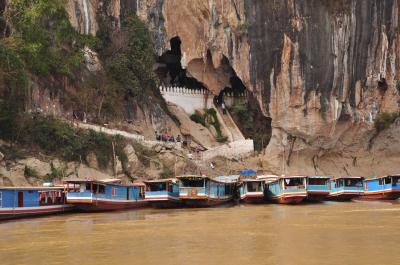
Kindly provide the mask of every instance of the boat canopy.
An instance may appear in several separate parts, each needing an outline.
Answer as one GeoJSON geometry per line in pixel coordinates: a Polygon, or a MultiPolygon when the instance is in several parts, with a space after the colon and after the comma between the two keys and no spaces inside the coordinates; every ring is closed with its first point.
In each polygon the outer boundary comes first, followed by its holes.
{"type": "Polygon", "coordinates": [[[27,190],[44,191],[61,190],[65,189],[64,188],[63,186],[55,186],[49,187],[45,186],[33,187],[27,187],[23,186],[25,187],[0,187],[0,190],[27,190]]]}
{"type": "Polygon", "coordinates": [[[234,183],[238,181],[240,177],[240,175],[233,175],[229,176],[219,176],[214,178],[214,180],[219,182],[226,183],[234,183]]]}
{"type": "Polygon", "coordinates": [[[328,176],[306,176],[309,178],[314,178],[325,179],[329,179],[332,177],[328,176]]]}
{"type": "Polygon", "coordinates": [[[158,183],[173,182],[175,183],[177,180],[176,178],[167,178],[169,179],[164,179],[148,180],[144,181],[145,184],[150,183],[148,184],[154,183],[158,183]]]}

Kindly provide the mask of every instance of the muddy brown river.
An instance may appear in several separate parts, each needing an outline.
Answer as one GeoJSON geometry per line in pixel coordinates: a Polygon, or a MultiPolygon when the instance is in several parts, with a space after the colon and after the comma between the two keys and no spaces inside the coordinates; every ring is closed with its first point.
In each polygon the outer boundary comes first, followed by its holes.
{"type": "Polygon", "coordinates": [[[110,264],[114,265],[129,264],[163,264],[168,265],[191,264],[281,264],[285,265],[320,264],[400,264],[400,203],[378,202],[366,202],[332,203],[327,203],[291,206],[283,205],[243,205],[219,208],[163,210],[150,209],[121,212],[86,214],[73,214],[5,222],[0,223],[0,264],[67,264],[90,265],[110,264]]]}

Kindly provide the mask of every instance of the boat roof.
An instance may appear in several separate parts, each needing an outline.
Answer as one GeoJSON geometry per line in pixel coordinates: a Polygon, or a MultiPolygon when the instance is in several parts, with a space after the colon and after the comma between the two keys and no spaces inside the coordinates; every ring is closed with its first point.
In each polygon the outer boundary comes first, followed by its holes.
{"type": "Polygon", "coordinates": [[[363,179],[363,177],[355,176],[336,176],[332,177],[332,179],[363,179]]]}
{"type": "Polygon", "coordinates": [[[284,176],[280,176],[279,179],[283,179],[294,178],[304,178],[307,176],[298,175],[288,176],[282,175],[284,176]]]}
{"type": "Polygon", "coordinates": [[[219,176],[214,178],[213,180],[220,182],[227,183],[233,183],[238,181],[240,177],[240,175],[232,175],[228,176],[219,176]]]}
{"type": "Polygon", "coordinates": [[[365,180],[371,180],[382,179],[388,177],[400,177],[400,174],[396,174],[392,175],[388,175],[380,176],[375,176],[371,178],[365,178],[365,180]]]}
{"type": "Polygon", "coordinates": [[[145,184],[150,183],[157,183],[172,182],[177,181],[177,179],[175,178],[169,178],[167,179],[162,179],[148,180],[144,181],[145,184]]]}
{"type": "Polygon", "coordinates": [[[264,179],[243,179],[240,181],[245,182],[263,182],[266,180],[264,179]]]}
{"type": "Polygon", "coordinates": [[[191,179],[196,178],[203,179],[208,178],[207,176],[193,175],[184,175],[180,176],[177,176],[178,179],[190,178],[191,179]]]}
{"type": "Polygon", "coordinates": [[[307,176],[307,178],[316,179],[329,179],[332,177],[328,176],[307,176]]]}
{"type": "Polygon", "coordinates": [[[65,188],[62,186],[54,186],[50,187],[46,186],[26,187],[13,187],[9,186],[7,187],[0,187],[0,190],[36,190],[44,190],[48,191],[53,190],[62,190],[65,188]]]}
{"type": "Polygon", "coordinates": [[[70,183],[79,184],[86,183],[105,184],[110,184],[118,186],[144,186],[146,185],[142,182],[137,182],[126,184],[121,184],[121,182],[118,183],[114,182],[108,180],[110,179],[106,179],[106,181],[102,180],[98,180],[82,179],[68,179],[70,180],[66,180],[63,182],[68,184],[70,183]]]}

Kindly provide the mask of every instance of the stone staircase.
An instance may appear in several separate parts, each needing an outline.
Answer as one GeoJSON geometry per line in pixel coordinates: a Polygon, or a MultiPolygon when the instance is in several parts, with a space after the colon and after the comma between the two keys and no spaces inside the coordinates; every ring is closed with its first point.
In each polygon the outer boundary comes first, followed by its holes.
{"type": "Polygon", "coordinates": [[[245,140],[245,138],[238,127],[237,126],[234,121],[228,110],[227,109],[225,114],[224,115],[222,109],[214,105],[214,109],[215,108],[217,113],[217,117],[220,122],[222,130],[226,135],[228,138],[229,142],[231,142],[245,140]]]}

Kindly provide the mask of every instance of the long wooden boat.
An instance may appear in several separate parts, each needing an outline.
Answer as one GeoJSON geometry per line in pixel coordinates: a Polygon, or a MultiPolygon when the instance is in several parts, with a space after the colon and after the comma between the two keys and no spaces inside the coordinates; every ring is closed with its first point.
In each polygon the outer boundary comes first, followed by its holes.
{"type": "Polygon", "coordinates": [[[303,202],[307,198],[306,181],[306,176],[283,176],[273,180],[266,180],[266,195],[268,200],[279,203],[284,204],[295,204],[303,202]]]}
{"type": "Polygon", "coordinates": [[[238,185],[239,197],[240,201],[244,203],[262,203],[266,202],[264,194],[265,184],[265,180],[263,179],[241,179],[238,185]]]}
{"type": "Polygon", "coordinates": [[[68,203],[75,205],[79,209],[85,211],[107,211],[127,209],[138,208],[148,205],[144,198],[145,184],[143,183],[134,183],[126,185],[121,185],[118,180],[111,181],[81,180],[66,180],[67,188],[67,193],[66,198],[68,203]]]}
{"type": "Polygon", "coordinates": [[[332,200],[343,201],[348,201],[360,196],[364,194],[363,179],[362,177],[346,176],[348,177],[337,177],[331,178],[330,182],[330,186],[331,190],[326,199],[332,200]]]}
{"type": "Polygon", "coordinates": [[[163,208],[178,207],[181,203],[179,196],[179,187],[177,179],[162,179],[158,180],[152,180],[144,182],[146,186],[145,196],[145,200],[149,202],[153,206],[163,208]]]}
{"type": "Polygon", "coordinates": [[[307,183],[306,188],[307,192],[307,196],[306,200],[310,202],[317,202],[321,201],[327,197],[330,193],[330,177],[328,176],[307,176],[307,183]]]}
{"type": "Polygon", "coordinates": [[[15,218],[30,217],[53,214],[62,213],[73,210],[73,205],[66,204],[64,191],[64,187],[0,187],[0,220],[13,219],[15,218]]]}
{"type": "Polygon", "coordinates": [[[368,200],[395,200],[400,198],[400,175],[388,175],[390,176],[385,176],[368,179],[364,179],[364,195],[357,198],[357,199],[368,200]]]}
{"type": "Polygon", "coordinates": [[[207,207],[219,205],[230,202],[233,200],[236,182],[237,182],[238,176],[236,176],[236,181],[234,178],[224,177],[219,177],[215,179],[210,178],[205,176],[188,175],[178,177],[179,183],[179,197],[182,202],[184,206],[191,207],[207,207]]]}

